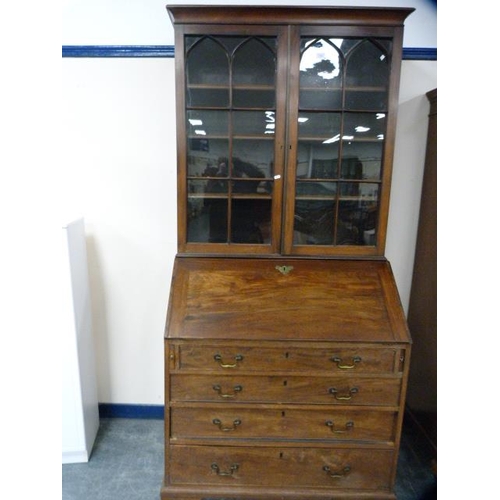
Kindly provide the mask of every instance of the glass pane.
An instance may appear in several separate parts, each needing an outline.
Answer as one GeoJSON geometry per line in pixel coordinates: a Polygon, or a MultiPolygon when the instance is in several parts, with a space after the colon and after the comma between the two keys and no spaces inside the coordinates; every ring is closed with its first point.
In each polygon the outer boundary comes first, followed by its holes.
{"type": "Polygon", "coordinates": [[[252,90],[236,88],[233,91],[233,106],[239,108],[271,108],[275,107],[275,90],[270,88],[250,89],[252,90]]]}
{"type": "Polygon", "coordinates": [[[364,40],[357,45],[349,54],[347,61],[346,82],[346,92],[345,105],[346,109],[371,110],[383,110],[387,108],[387,96],[390,68],[387,47],[368,40],[364,40]]]}
{"type": "Polygon", "coordinates": [[[228,123],[229,113],[225,111],[213,111],[193,110],[186,113],[187,119],[187,129],[188,137],[192,137],[203,138],[203,137],[212,138],[228,138],[228,123]]]}
{"type": "Polygon", "coordinates": [[[295,205],[294,228],[294,244],[330,245],[333,244],[335,209],[335,200],[317,200],[296,199],[295,205]]]}
{"type": "Polygon", "coordinates": [[[383,149],[383,143],[353,142],[345,141],[343,145],[343,151],[341,171],[341,177],[345,179],[352,179],[379,180],[381,177],[381,172],[383,149]]]}
{"type": "Polygon", "coordinates": [[[336,40],[323,38],[302,38],[301,43],[301,48],[302,52],[300,64],[300,85],[299,106],[303,109],[340,109],[342,102],[342,95],[341,91],[342,79],[342,58],[335,44],[336,40]]]}
{"type": "Polygon", "coordinates": [[[186,96],[187,106],[205,108],[227,108],[229,105],[229,88],[219,88],[213,87],[209,88],[192,86],[187,89],[186,96]]]}
{"type": "Polygon", "coordinates": [[[228,174],[216,173],[219,169],[219,158],[223,157],[227,158],[229,154],[228,123],[229,112],[219,111],[211,111],[191,110],[186,113],[187,120],[188,152],[187,162],[188,170],[188,176],[223,176],[228,174]]]}
{"type": "Polygon", "coordinates": [[[228,211],[227,209],[228,203],[227,199],[222,199],[200,198],[188,196],[188,219],[187,224],[188,236],[187,238],[188,242],[208,242],[223,243],[227,242],[227,217],[228,211]]]}
{"type": "Polygon", "coordinates": [[[228,191],[228,181],[219,179],[213,176],[212,178],[200,180],[188,180],[188,195],[190,198],[201,197],[222,197],[216,195],[227,195],[228,191]]]}
{"type": "Polygon", "coordinates": [[[187,44],[190,44],[187,54],[186,69],[186,76],[188,86],[195,84],[222,85],[229,86],[229,62],[228,55],[224,47],[212,37],[200,37],[191,44],[192,37],[188,37],[187,44]]]}
{"type": "Polygon", "coordinates": [[[372,183],[340,183],[340,190],[339,215],[339,220],[337,232],[337,245],[375,245],[378,208],[379,185],[372,183]]]}
{"type": "Polygon", "coordinates": [[[346,91],[345,102],[345,109],[364,111],[383,111],[387,109],[387,90],[380,90],[382,91],[375,90],[371,91],[367,90],[355,90],[351,89],[346,91]]]}
{"type": "Polygon", "coordinates": [[[273,137],[275,128],[275,115],[274,111],[234,111],[232,115],[233,119],[233,136],[259,137],[273,137]]]}
{"type": "Polygon", "coordinates": [[[258,108],[275,108],[275,86],[276,64],[275,48],[276,38],[247,38],[241,42],[239,46],[235,48],[233,58],[233,107],[258,108]]]}
{"type": "Polygon", "coordinates": [[[363,40],[350,52],[347,59],[346,86],[349,87],[359,86],[366,87],[379,87],[386,88],[389,81],[389,60],[386,48],[371,40],[363,40]]]}
{"type": "Polygon", "coordinates": [[[301,43],[301,48],[302,52],[300,64],[300,87],[327,88],[340,88],[342,79],[342,61],[334,39],[318,38],[314,39],[310,38],[302,38],[301,43]]]}
{"type": "Polygon", "coordinates": [[[379,141],[384,138],[386,127],[386,115],[382,113],[344,113],[344,122],[343,135],[352,136],[356,139],[368,141],[379,141]]]}
{"type": "Polygon", "coordinates": [[[386,120],[384,113],[345,113],[344,118],[344,130],[342,148],[342,158],[341,177],[347,179],[370,179],[379,180],[381,177],[381,171],[386,120]]]}
{"type": "Polygon", "coordinates": [[[340,137],[341,113],[305,113],[303,112],[299,114],[299,136],[297,160],[297,178],[336,178],[338,174],[337,170],[339,151],[340,137]]]}
{"type": "Polygon", "coordinates": [[[186,79],[187,83],[186,96],[187,106],[212,107],[225,107],[229,106],[229,60],[228,55],[224,47],[212,37],[186,37],[186,45],[187,49],[186,58],[186,79]]]}
{"type": "Polygon", "coordinates": [[[241,140],[233,139],[233,161],[236,163],[239,159],[243,158],[259,170],[260,174],[258,177],[262,176],[268,179],[273,178],[274,150],[274,142],[271,140],[241,140]]]}
{"type": "Polygon", "coordinates": [[[236,243],[269,244],[271,233],[271,199],[233,199],[232,204],[231,223],[231,242],[236,243]]]}
{"type": "Polygon", "coordinates": [[[233,158],[232,171],[232,178],[241,178],[242,180],[233,182],[233,191],[236,193],[257,193],[259,189],[262,190],[265,184],[260,180],[265,178],[265,173],[255,165],[239,158],[233,158]]]}
{"type": "Polygon", "coordinates": [[[337,192],[337,183],[333,182],[315,182],[303,181],[297,180],[296,185],[296,198],[310,198],[331,199],[335,199],[337,192]]]}
{"type": "Polygon", "coordinates": [[[297,181],[296,186],[295,216],[294,221],[294,241],[298,244],[333,244],[333,234],[337,184],[325,182],[315,182],[297,181]]]}
{"type": "Polygon", "coordinates": [[[234,51],[233,74],[233,85],[266,85],[274,87],[275,83],[276,62],[275,51],[271,47],[276,45],[276,38],[270,38],[265,39],[255,38],[248,38],[241,43],[234,51]]]}

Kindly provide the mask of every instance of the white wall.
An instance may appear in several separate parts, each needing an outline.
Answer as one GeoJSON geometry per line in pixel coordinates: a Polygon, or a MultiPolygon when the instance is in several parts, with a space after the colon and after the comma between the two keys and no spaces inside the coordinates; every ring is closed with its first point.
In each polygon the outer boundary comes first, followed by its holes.
{"type": "MultiPolygon", "coordinates": [[[[86,221],[95,342],[97,353],[99,401],[112,403],[163,404],[163,332],[172,264],[176,249],[176,179],[174,59],[74,59],[64,58],[62,62],[62,162],[72,174],[64,212],[82,214],[86,221]]],[[[403,303],[407,307],[411,279],[427,128],[428,103],[424,93],[436,87],[436,61],[404,61],[402,70],[401,109],[397,138],[392,196],[386,254],[392,262],[403,303]]],[[[65,2],[63,44],[169,44],[162,31],[170,27],[163,2],[71,1],[65,2]]],[[[431,22],[418,40],[410,46],[433,47],[431,41],[435,33],[431,22]]],[[[405,6],[428,2],[405,2],[405,6]]],[[[364,2],[347,2],[358,6],[364,2]]],[[[401,2],[382,2],[387,5],[401,2]]]]}
{"type": "Polygon", "coordinates": [[[174,107],[175,103],[173,59],[63,59],[64,139],[66,163],[73,173],[71,208],[85,215],[88,238],[88,251],[98,363],[99,401],[108,402],[161,404],[163,400],[162,388],[163,366],[162,340],[171,269],[176,248],[176,164],[174,107]]]}

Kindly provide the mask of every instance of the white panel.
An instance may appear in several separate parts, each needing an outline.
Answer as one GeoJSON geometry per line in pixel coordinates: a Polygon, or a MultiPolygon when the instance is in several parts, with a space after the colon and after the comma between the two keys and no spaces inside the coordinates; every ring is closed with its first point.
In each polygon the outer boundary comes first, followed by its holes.
{"type": "Polygon", "coordinates": [[[63,463],[69,463],[87,461],[92,449],[99,425],[95,357],[92,333],[92,319],[84,223],[83,219],[78,219],[63,227],[63,271],[66,288],[63,294],[63,316],[62,361],[63,365],[62,422],[62,455],[63,463]]]}

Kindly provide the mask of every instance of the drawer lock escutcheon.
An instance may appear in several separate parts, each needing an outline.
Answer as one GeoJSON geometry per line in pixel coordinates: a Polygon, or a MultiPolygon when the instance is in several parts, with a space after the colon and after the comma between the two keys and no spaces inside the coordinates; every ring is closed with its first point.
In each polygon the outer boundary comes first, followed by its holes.
{"type": "Polygon", "coordinates": [[[235,430],[242,423],[240,419],[238,419],[234,420],[232,426],[224,426],[224,425],[221,420],[216,418],[212,420],[212,423],[217,426],[223,432],[229,432],[235,430]]]}
{"type": "Polygon", "coordinates": [[[227,369],[231,368],[235,368],[238,366],[238,362],[242,361],[243,360],[243,356],[239,354],[234,357],[235,363],[225,363],[221,355],[220,354],[216,354],[215,356],[214,354],[214,360],[218,362],[221,367],[227,369]]]}
{"type": "Polygon", "coordinates": [[[274,267],[281,273],[281,274],[286,275],[290,273],[294,268],[293,266],[285,266],[287,265],[280,266],[278,265],[274,267]]]}
{"type": "Polygon", "coordinates": [[[228,399],[237,397],[237,393],[242,391],[243,389],[242,385],[237,385],[233,387],[233,392],[231,393],[223,393],[222,390],[221,385],[217,384],[213,386],[213,390],[217,392],[221,398],[228,399]]]}
{"type": "Polygon", "coordinates": [[[211,465],[211,469],[219,476],[233,476],[233,473],[238,470],[239,466],[240,465],[236,464],[231,465],[229,471],[221,471],[217,463],[212,463],[211,465]]]}
{"type": "Polygon", "coordinates": [[[348,465],[339,471],[332,472],[331,468],[329,466],[325,465],[324,467],[323,465],[323,469],[328,475],[328,476],[334,479],[339,479],[345,477],[350,473],[351,469],[352,468],[348,465]]]}
{"type": "Polygon", "coordinates": [[[354,426],[354,422],[350,421],[346,422],[345,427],[345,429],[335,429],[335,423],[331,420],[325,421],[325,425],[330,428],[331,432],[335,434],[343,434],[348,432],[352,430],[354,426]]]}
{"type": "Polygon", "coordinates": [[[331,358],[332,362],[336,363],[337,367],[342,370],[347,370],[354,369],[358,363],[362,361],[361,357],[357,356],[353,356],[351,364],[342,364],[343,360],[339,357],[335,357],[331,358]]]}
{"type": "Polygon", "coordinates": [[[348,390],[346,395],[346,392],[342,395],[339,394],[337,389],[333,387],[331,388],[330,388],[328,392],[333,395],[336,400],[343,401],[347,401],[352,399],[353,395],[359,393],[358,388],[354,387],[348,390]]]}

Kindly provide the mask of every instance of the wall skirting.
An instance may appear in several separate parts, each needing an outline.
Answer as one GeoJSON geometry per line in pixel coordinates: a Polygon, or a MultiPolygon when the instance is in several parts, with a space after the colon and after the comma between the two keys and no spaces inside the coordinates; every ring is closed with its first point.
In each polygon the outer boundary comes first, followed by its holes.
{"type": "Polygon", "coordinates": [[[148,419],[164,419],[164,405],[150,405],[128,404],[99,403],[99,418],[125,418],[148,419]]]}
{"type": "MultiPolygon", "coordinates": [[[[147,57],[164,58],[173,58],[175,54],[174,46],[168,45],[62,45],[62,58],[113,58],[117,57],[126,58],[138,58],[147,57]]],[[[409,47],[403,49],[403,60],[437,60],[437,48],[427,48],[409,47]]]]}

